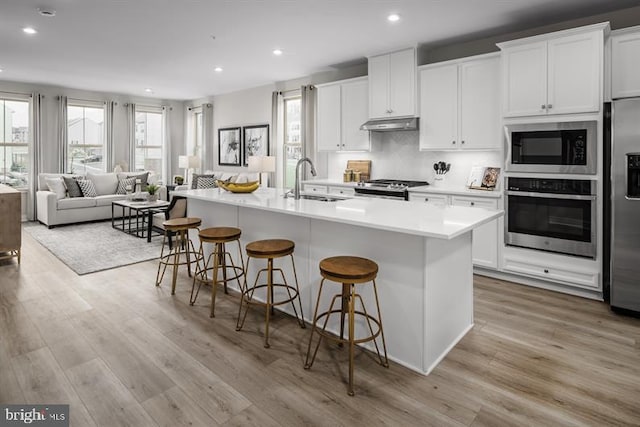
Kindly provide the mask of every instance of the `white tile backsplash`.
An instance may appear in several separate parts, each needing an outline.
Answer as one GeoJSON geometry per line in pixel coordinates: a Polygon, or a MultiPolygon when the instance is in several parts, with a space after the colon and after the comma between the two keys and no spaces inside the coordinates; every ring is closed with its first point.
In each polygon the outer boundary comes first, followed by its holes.
{"type": "Polygon", "coordinates": [[[443,161],[451,164],[451,169],[446,175],[447,186],[465,186],[472,166],[488,166],[504,168],[504,160],[500,151],[419,151],[419,131],[400,131],[398,132],[384,132],[372,133],[372,152],[344,152],[328,153],[328,174],[327,178],[341,180],[348,160],[372,160],[372,179],[388,178],[395,179],[404,179],[425,180],[432,184],[435,174],[433,167],[434,162],[443,161]]]}

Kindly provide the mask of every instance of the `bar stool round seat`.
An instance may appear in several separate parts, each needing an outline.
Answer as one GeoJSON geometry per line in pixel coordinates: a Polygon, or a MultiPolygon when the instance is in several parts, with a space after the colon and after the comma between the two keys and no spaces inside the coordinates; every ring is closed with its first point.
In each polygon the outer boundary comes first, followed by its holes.
{"type": "Polygon", "coordinates": [[[235,227],[211,227],[199,231],[198,237],[200,241],[200,245],[198,253],[199,258],[203,261],[203,265],[198,264],[194,276],[191,293],[190,304],[194,305],[197,299],[202,284],[210,284],[212,287],[210,317],[215,317],[215,305],[217,289],[217,284],[222,283],[224,287],[225,294],[228,294],[227,284],[229,281],[236,280],[239,288],[242,292],[243,286],[239,279],[245,274],[244,269],[244,261],[240,244],[241,230],[235,227]],[[226,248],[226,243],[237,242],[240,259],[240,266],[236,265],[233,258],[226,248]],[[204,244],[214,244],[213,250],[204,262],[204,244]],[[218,279],[221,272],[222,279],[218,279]],[[211,272],[211,278],[208,276],[211,272]]]}
{"type": "Polygon", "coordinates": [[[193,243],[189,237],[189,231],[194,229],[197,230],[203,221],[200,218],[192,217],[169,219],[163,222],[164,234],[161,252],[156,279],[156,286],[160,286],[168,265],[173,265],[172,278],[172,289],[171,294],[174,295],[176,286],[178,267],[186,264],[189,277],[191,277],[191,264],[197,265],[202,258],[195,250],[193,243]],[[167,243],[169,249],[168,253],[164,253],[167,243]]]}
{"type": "Polygon", "coordinates": [[[381,316],[380,307],[375,279],[378,272],[378,265],[373,261],[365,258],[354,256],[336,256],[323,259],[319,264],[320,273],[322,277],[319,289],[304,368],[310,369],[314,361],[323,338],[337,342],[341,348],[346,342],[349,347],[349,379],[348,392],[349,396],[354,396],[354,359],[355,345],[369,341],[373,341],[381,366],[389,367],[381,316]],[[334,295],[327,310],[319,312],[320,303],[325,280],[342,284],[342,292],[334,295]],[[356,285],[367,285],[372,283],[377,317],[367,311],[363,298],[356,291],[356,285]],[[327,330],[330,318],[339,316],[339,337],[327,330]],[[356,337],[356,318],[369,329],[364,336],[356,337]],[[312,346],[314,334],[318,334],[318,341],[312,354],[312,346]],[[348,337],[344,338],[344,329],[345,317],[348,322],[348,337]],[[376,339],[381,336],[384,358],[381,352],[376,339]],[[360,301],[360,308],[356,308],[356,301],[360,301]],[[338,300],[340,307],[334,308],[338,300]]]}
{"type": "Polygon", "coordinates": [[[247,259],[245,271],[248,272],[250,260],[254,258],[267,260],[267,268],[260,269],[252,286],[248,286],[246,273],[245,280],[241,296],[241,300],[236,328],[237,332],[242,330],[250,305],[259,305],[265,307],[265,334],[264,347],[269,349],[269,331],[270,319],[273,314],[275,306],[291,303],[295,315],[301,327],[305,328],[297,276],[293,254],[296,245],[293,241],[284,239],[270,239],[251,242],[246,245],[247,259]],[[290,257],[292,270],[295,282],[295,286],[288,284],[282,268],[274,268],[274,259],[283,258],[290,257]],[[264,291],[266,301],[257,300],[254,295],[256,291],[264,291]],[[282,279],[282,283],[274,282],[274,272],[279,272],[282,279]],[[266,273],[267,279],[266,283],[258,284],[261,273],[266,273]],[[280,298],[276,300],[275,290],[285,291],[287,295],[281,294],[280,298]],[[295,303],[296,299],[300,310],[299,317],[295,303]],[[246,309],[243,316],[242,309],[246,304],[246,309]]]}

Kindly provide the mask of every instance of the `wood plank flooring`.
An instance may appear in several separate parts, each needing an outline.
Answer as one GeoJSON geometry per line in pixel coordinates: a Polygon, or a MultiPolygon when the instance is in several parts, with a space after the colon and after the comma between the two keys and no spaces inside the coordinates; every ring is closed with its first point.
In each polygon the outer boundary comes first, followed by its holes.
{"type": "Polygon", "coordinates": [[[370,354],[361,352],[356,359],[356,397],[346,396],[347,355],[344,350],[322,347],[311,371],[302,369],[309,329],[301,330],[293,319],[277,314],[272,327],[271,349],[263,349],[261,312],[250,312],[243,332],[234,331],[239,298],[219,292],[215,320],[208,317],[209,292],[203,293],[194,307],[188,305],[190,282],[181,272],[176,295],[171,297],[168,278],[161,288],[154,287],[156,262],[152,261],[83,276],[75,274],[28,235],[23,235],[23,263],[19,268],[13,260],[0,263],[0,403],[69,403],[72,426],[357,426],[608,426],[640,426],[640,320],[614,314],[602,303],[477,276],[475,280],[475,327],[427,378],[392,363],[390,369],[381,368],[370,354]]]}

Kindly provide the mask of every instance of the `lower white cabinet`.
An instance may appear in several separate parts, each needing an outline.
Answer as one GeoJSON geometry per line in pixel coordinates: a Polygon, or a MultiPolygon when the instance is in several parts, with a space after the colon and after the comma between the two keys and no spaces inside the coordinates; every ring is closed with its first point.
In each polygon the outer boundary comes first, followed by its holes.
{"type": "Polygon", "coordinates": [[[303,184],[303,191],[305,192],[323,194],[328,194],[328,188],[326,185],[310,184],[303,184]]]}
{"type": "Polygon", "coordinates": [[[574,265],[569,262],[562,263],[547,261],[543,259],[520,258],[515,256],[505,255],[503,259],[503,270],[505,271],[565,284],[571,286],[592,289],[599,289],[599,272],[587,269],[578,264],[574,265]]]}
{"type": "MultiPolygon", "coordinates": [[[[473,263],[477,266],[494,269],[498,269],[498,221],[496,220],[476,228],[473,232],[473,263]]],[[[498,199],[451,195],[443,194],[421,193],[410,193],[409,200],[443,206],[448,205],[473,207],[491,209],[498,209],[498,199]]]]}
{"type": "Polygon", "coordinates": [[[330,186],[328,188],[328,193],[334,195],[353,196],[355,195],[355,191],[352,187],[330,186]]]}

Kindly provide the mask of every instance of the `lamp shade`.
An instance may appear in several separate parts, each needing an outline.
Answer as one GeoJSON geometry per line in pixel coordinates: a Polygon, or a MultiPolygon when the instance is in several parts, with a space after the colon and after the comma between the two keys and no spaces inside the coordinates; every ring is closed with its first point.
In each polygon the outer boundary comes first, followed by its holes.
{"type": "Polygon", "coordinates": [[[261,156],[249,156],[248,159],[248,171],[251,172],[262,172],[263,170],[263,161],[263,157],[261,156]]]}
{"type": "Polygon", "coordinates": [[[188,167],[196,169],[200,167],[200,160],[199,156],[188,156],[188,167]]]}
{"type": "Polygon", "coordinates": [[[263,159],[263,172],[267,172],[271,173],[276,171],[276,157],[274,156],[264,156],[263,159]]]}
{"type": "Polygon", "coordinates": [[[180,155],[178,159],[178,166],[179,168],[183,168],[185,169],[189,167],[189,162],[188,158],[189,156],[184,155],[180,155]]]}

